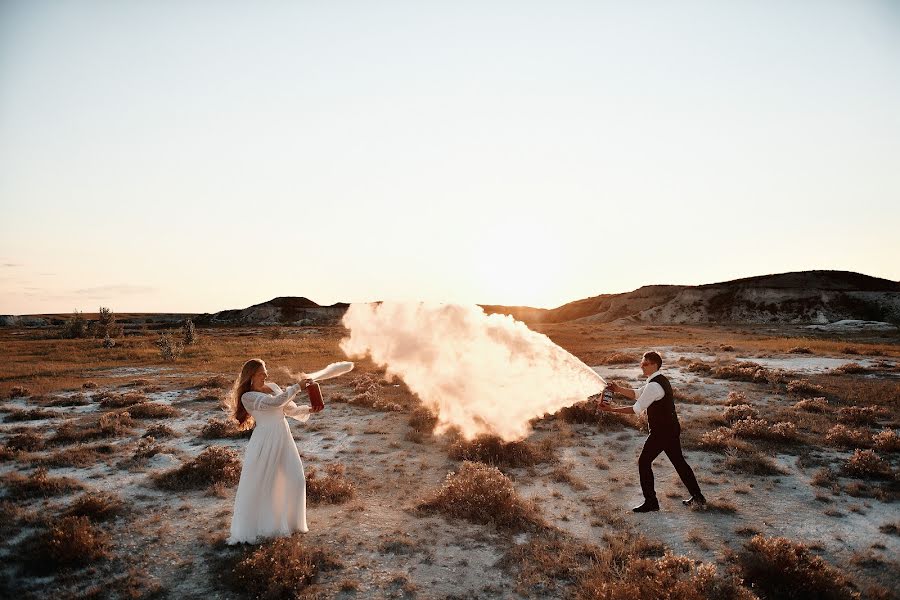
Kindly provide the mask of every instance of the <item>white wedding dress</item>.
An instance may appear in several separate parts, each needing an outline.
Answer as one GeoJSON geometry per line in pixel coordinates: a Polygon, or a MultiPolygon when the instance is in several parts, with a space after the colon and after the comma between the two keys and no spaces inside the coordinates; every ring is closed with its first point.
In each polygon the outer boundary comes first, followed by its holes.
{"type": "Polygon", "coordinates": [[[243,542],[253,543],[272,536],[289,535],[296,531],[307,532],[305,476],[299,453],[285,417],[289,416],[302,422],[308,420],[312,408],[308,405],[297,406],[292,400],[300,390],[299,384],[291,385],[285,391],[272,382],[266,384],[275,394],[250,391],[242,394],[241,402],[255,420],[255,427],[246,449],[234,506],[228,545],[243,542]]]}

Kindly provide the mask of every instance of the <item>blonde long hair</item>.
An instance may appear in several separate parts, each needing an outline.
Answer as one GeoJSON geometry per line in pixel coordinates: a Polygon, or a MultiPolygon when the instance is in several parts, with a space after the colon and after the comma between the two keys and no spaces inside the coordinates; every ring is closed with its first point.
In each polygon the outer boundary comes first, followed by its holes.
{"type": "Polygon", "coordinates": [[[265,363],[262,359],[254,358],[245,362],[238,377],[235,381],[230,392],[227,397],[226,402],[226,410],[230,416],[236,420],[241,428],[247,428],[252,426],[252,417],[243,405],[241,401],[242,395],[251,389],[252,384],[251,379],[259,369],[264,367],[265,363]]]}

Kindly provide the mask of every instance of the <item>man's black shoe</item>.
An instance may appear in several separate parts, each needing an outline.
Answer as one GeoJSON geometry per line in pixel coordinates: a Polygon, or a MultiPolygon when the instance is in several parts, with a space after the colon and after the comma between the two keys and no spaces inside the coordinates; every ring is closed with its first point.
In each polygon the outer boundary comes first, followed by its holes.
{"type": "Polygon", "coordinates": [[[683,505],[691,507],[701,507],[705,506],[707,502],[705,498],[702,494],[694,496],[682,501],[683,505]]]}
{"type": "Polygon", "coordinates": [[[646,501],[642,504],[633,508],[631,512],[639,513],[643,513],[655,511],[658,511],[660,507],[658,502],[651,502],[644,500],[646,501]]]}

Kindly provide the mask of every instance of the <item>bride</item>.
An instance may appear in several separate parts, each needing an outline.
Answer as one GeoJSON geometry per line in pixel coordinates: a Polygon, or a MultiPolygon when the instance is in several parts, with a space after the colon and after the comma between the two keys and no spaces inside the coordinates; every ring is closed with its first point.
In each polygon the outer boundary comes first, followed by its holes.
{"type": "Polygon", "coordinates": [[[229,411],[242,427],[249,427],[255,420],[255,427],[247,446],[235,500],[228,545],[243,542],[255,543],[262,538],[290,534],[296,531],[307,532],[305,476],[298,450],[285,417],[289,416],[302,422],[307,421],[311,412],[319,412],[308,405],[299,406],[292,400],[309,380],[292,385],[283,390],[275,383],[265,381],[268,374],[265,363],[260,359],[251,359],[244,364],[227,401],[229,411]]]}

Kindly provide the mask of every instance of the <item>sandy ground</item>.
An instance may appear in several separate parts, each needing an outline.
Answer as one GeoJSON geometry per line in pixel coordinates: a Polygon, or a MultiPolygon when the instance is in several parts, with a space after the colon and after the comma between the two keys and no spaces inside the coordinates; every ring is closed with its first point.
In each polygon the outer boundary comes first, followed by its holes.
{"type": "MultiPolygon", "coordinates": [[[[900,520],[897,503],[837,494],[822,500],[822,489],[810,484],[817,466],[804,466],[803,458],[814,457],[816,464],[838,464],[852,452],[822,446],[798,448],[774,455],[785,474],[774,476],[739,475],[722,467],[723,455],[694,449],[685,453],[709,499],[734,507],[734,512],[689,510],[679,502],[687,494],[664,455],[653,464],[662,511],[645,515],[633,515],[628,509],[641,501],[635,463],[646,435],[636,429],[602,432],[593,427],[545,419],[537,423],[530,441],[553,439],[558,461],[517,469],[505,469],[521,495],[536,502],[547,521],[583,541],[602,545],[603,534],[629,527],[663,543],[675,552],[727,568],[729,551],[738,551],[751,531],[814,544],[818,554],[860,580],[896,589],[900,582],[900,536],[880,531],[880,526],[900,520]],[[561,466],[571,474],[570,483],[555,481],[552,472],[561,466]]],[[[346,402],[329,402],[327,409],[304,424],[289,421],[306,467],[342,462],[356,489],[356,498],[341,504],[308,506],[309,543],[333,549],[344,567],[321,574],[314,589],[326,597],[526,597],[515,590],[516,574],[496,565],[511,546],[528,539],[490,527],[418,512],[415,505],[460,464],[448,457],[446,443],[438,437],[418,443],[406,439],[410,429],[406,412],[385,412],[346,402]]],[[[139,419],[133,433],[108,441],[120,450],[107,460],[81,468],[50,468],[51,475],[74,477],[94,489],[119,494],[131,508],[111,525],[115,552],[150,581],[138,594],[155,589],[158,596],[176,598],[231,598],[240,596],[222,585],[217,569],[229,523],[235,490],[170,492],[152,486],[151,475],[177,466],[213,444],[244,450],[246,439],[201,440],[198,432],[209,419],[223,416],[214,400],[202,400],[185,383],[203,377],[204,373],[181,373],[176,366],[114,369],[90,374],[97,387],[83,392],[89,398],[105,390],[123,390],[103,384],[107,377],[139,377],[163,389],[145,394],[149,400],[181,409],[179,418],[164,420],[179,436],[161,441],[165,450],[139,464],[125,465],[142,433],[158,419],[139,419]]],[[[681,422],[719,411],[729,392],[741,390],[755,406],[789,405],[797,399],[775,395],[759,384],[721,380],[688,372],[678,358],[708,362],[722,357],[696,349],[663,347],[667,372],[676,388],[708,398],[709,402],[679,404],[681,422]]],[[[52,588],[79,589],[53,577],[24,577],[12,558],[32,529],[23,527],[4,538],[0,550],[9,588],[39,597],[52,588]]],[[[838,357],[784,355],[761,357],[734,355],[735,359],[800,374],[823,373],[850,361],[872,366],[879,357],[854,360],[838,357]]],[[[93,401],[85,406],[46,409],[54,418],[0,424],[0,443],[17,433],[32,430],[48,436],[63,420],[87,416],[103,410],[93,401]]],[[[642,383],[636,366],[595,366],[600,375],[636,386],[642,383]]],[[[48,514],[58,514],[76,495],[65,495],[23,503],[27,509],[48,514]]],[[[30,462],[57,449],[52,448],[0,463],[0,476],[12,472],[31,473],[30,462]]],[[[350,376],[322,384],[327,398],[354,396],[350,376]]],[[[29,397],[3,401],[4,411],[35,407],[29,397]]],[[[90,568],[74,579],[91,578],[90,568]]]]}

